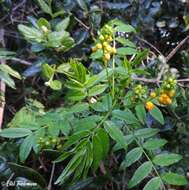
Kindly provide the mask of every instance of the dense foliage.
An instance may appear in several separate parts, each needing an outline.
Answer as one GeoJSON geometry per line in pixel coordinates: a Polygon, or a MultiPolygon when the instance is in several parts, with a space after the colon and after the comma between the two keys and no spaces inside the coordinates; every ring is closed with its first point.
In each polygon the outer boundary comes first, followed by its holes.
{"type": "Polygon", "coordinates": [[[187,84],[189,71],[188,66],[189,55],[187,47],[189,19],[187,2],[177,1],[157,1],[153,0],[129,1],[115,1],[51,0],[22,1],[0,0],[1,18],[0,41],[3,47],[0,51],[0,58],[2,62],[0,66],[0,78],[8,87],[5,95],[2,93],[1,103],[5,97],[6,103],[3,129],[0,133],[1,141],[0,150],[0,181],[3,189],[9,189],[11,185],[13,189],[66,189],[70,190],[89,189],[142,189],[147,190],[188,189],[188,183],[188,113],[189,93],[187,84]],[[7,63],[19,63],[13,65],[7,63]]]}

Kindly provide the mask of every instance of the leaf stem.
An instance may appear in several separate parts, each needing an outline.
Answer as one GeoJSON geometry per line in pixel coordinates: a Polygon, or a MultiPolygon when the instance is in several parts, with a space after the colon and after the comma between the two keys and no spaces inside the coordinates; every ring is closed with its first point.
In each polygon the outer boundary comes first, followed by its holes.
{"type": "Polygon", "coordinates": [[[116,102],[115,100],[111,108],[104,117],[101,121],[97,126],[98,129],[106,120],[110,115],[111,114],[113,109],[116,104],[116,102]]]}

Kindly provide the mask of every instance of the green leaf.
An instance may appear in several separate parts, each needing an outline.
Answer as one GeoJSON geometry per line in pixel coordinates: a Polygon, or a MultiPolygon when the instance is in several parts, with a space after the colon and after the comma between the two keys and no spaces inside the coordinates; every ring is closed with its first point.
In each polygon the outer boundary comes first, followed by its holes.
{"type": "Polygon", "coordinates": [[[143,189],[144,190],[158,190],[161,186],[161,181],[160,177],[155,177],[153,178],[147,183],[143,189]]]}
{"type": "Polygon", "coordinates": [[[133,67],[134,66],[138,66],[137,65],[141,64],[141,63],[145,58],[146,60],[147,54],[148,56],[149,51],[150,50],[146,49],[141,52],[137,52],[137,54],[132,62],[133,67]]]}
{"type": "Polygon", "coordinates": [[[18,30],[23,34],[26,39],[33,42],[37,42],[40,43],[44,41],[43,37],[43,33],[41,31],[34,28],[30,27],[20,24],[18,26],[18,30]]]}
{"type": "Polygon", "coordinates": [[[145,149],[150,150],[154,150],[159,148],[163,146],[167,143],[167,140],[163,139],[150,139],[144,143],[143,146],[145,149]]]}
{"type": "Polygon", "coordinates": [[[87,96],[86,92],[81,91],[77,90],[71,90],[67,93],[66,97],[68,100],[73,101],[79,101],[83,99],[87,96]]]}
{"type": "Polygon", "coordinates": [[[27,159],[32,149],[34,141],[35,140],[33,135],[28,135],[30,136],[26,137],[20,146],[19,155],[20,160],[23,162],[27,159]]]}
{"type": "Polygon", "coordinates": [[[188,184],[188,181],[185,176],[180,175],[175,173],[169,172],[170,173],[166,173],[161,176],[163,180],[164,181],[169,184],[174,185],[183,186],[188,184]]]}
{"type": "Polygon", "coordinates": [[[2,80],[4,82],[10,87],[14,89],[15,89],[15,85],[14,81],[7,73],[0,71],[0,80],[2,80]]]}
{"type": "Polygon", "coordinates": [[[48,34],[48,46],[51,47],[57,48],[61,46],[63,42],[64,44],[67,39],[68,41],[69,36],[69,33],[65,31],[61,31],[57,32],[58,31],[54,31],[48,34]]]}
{"type": "Polygon", "coordinates": [[[15,174],[15,175],[19,177],[23,177],[28,179],[32,181],[37,183],[44,188],[47,186],[45,185],[47,185],[45,180],[42,175],[33,169],[25,166],[20,165],[10,162],[8,164],[11,169],[15,174]]]}
{"type": "Polygon", "coordinates": [[[68,17],[66,18],[57,24],[55,28],[57,32],[58,31],[61,31],[66,30],[70,22],[70,17],[68,17]]]}
{"type": "Polygon", "coordinates": [[[81,113],[82,112],[90,110],[89,109],[89,104],[87,103],[78,103],[68,109],[68,112],[71,113],[81,113]]]}
{"type": "Polygon", "coordinates": [[[7,51],[1,48],[0,49],[0,59],[6,59],[4,60],[9,59],[10,59],[16,56],[16,53],[12,51],[7,51]]]}
{"type": "Polygon", "coordinates": [[[139,120],[142,124],[144,124],[146,120],[146,111],[143,104],[139,104],[141,105],[137,105],[135,108],[136,114],[139,120]]]}
{"type": "Polygon", "coordinates": [[[104,159],[107,155],[110,147],[110,143],[109,140],[110,142],[108,134],[106,133],[104,129],[100,128],[98,131],[98,134],[97,132],[101,145],[103,150],[102,159],[104,159]]]}
{"type": "Polygon", "coordinates": [[[61,90],[62,86],[62,85],[61,81],[57,80],[52,80],[52,82],[51,80],[49,84],[50,88],[52,88],[54,90],[61,90]]]}
{"type": "Polygon", "coordinates": [[[132,32],[136,32],[136,30],[130,25],[122,23],[124,22],[119,21],[116,23],[117,27],[115,29],[119,32],[124,32],[128,33],[132,32]]]}
{"type": "MultiPolygon", "coordinates": [[[[125,138],[125,142],[127,145],[127,146],[133,142],[134,140],[134,136],[132,135],[126,135],[125,138]]],[[[121,145],[117,143],[113,148],[114,151],[120,150],[121,149],[125,147],[121,147],[121,145]]]]}
{"type": "Polygon", "coordinates": [[[91,54],[90,58],[93,59],[99,59],[103,57],[103,51],[100,49],[95,52],[91,54]]]}
{"type": "Polygon", "coordinates": [[[119,110],[115,110],[112,112],[113,116],[121,120],[123,120],[128,124],[139,124],[139,121],[138,120],[132,112],[128,109],[124,111],[119,110]]]}
{"type": "Polygon", "coordinates": [[[90,105],[92,109],[93,109],[98,112],[107,112],[112,106],[112,99],[110,95],[108,94],[106,94],[106,95],[102,97],[102,101],[99,101],[90,105]]]}
{"type": "Polygon", "coordinates": [[[164,123],[164,118],[162,113],[158,107],[154,107],[150,112],[150,113],[154,119],[156,119],[159,123],[163,125],[164,123]]]}
{"type": "Polygon", "coordinates": [[[0,133],[1,138],[2,137],[9,138],[19,138],[27,136],[31,134],[32,132],[31,130],[23,128],[5,128],[7,129],[3,129],[0,133]]]}
{"type": "Polygon", "coordinates": [[[65,181],[67,179],[75,172],[77,168],[81,163],[83,159],[84,153],[85,152],[81,151],[79,153],[78,151],[76,155],[75,153],[75,155],[70,161],[61,174],[55,182],[55,184],[63,184],[65,181]]]}
{"type": "MultiPolygon", "coordinates": [[[[96,122],[101,120],[97,118],[95,118],[95,115],[91,116],[90,116],[80,119],[75,119],[72,124],[73,126],[74,124],[74,131],[78,131],[76,132],[82,131],[93,130],[96,126],[96,122]]],[[[97,117],[99,117],[98,115],[97,117]]]]}
{"type": "Polygon", "coordinates": [[[53,74],[54,76],[55,71],[50,65],[45,63],[46,64],[42,64],[42,72],[43,76],[47,78],[48,79],[52,78],[53,74]]]}
{"type": "Polygon", "coordinates": [[[93,147],[93,161],[92,166],[94,171],[96,171],[96,170],[99,166],[101,159],[102,161],[103,155],[103,149],[100,138],[99,138],[98,134],[94,136],[93,137],[92,141],[93,147]]]}
{"type": "Polygon", "coordinates": [[[105,129],[113,140],[114,140],[118,143],[123,147],[126,148],[127,146],[127,144],[125,142],[125,138],[122,132],[119,128],[119,127],[114,124],[114,123],[110,121],[106,121],[104,124],[105,129]]]}
{"type": "Polygon", "coordinates": [[[163,166],[168,166],[173,164],[181,160],[182,158],[182,156],[178,154],[170,153],[172,154],[165,153],[161,153],[163,154],[160,154],[154,157],[153,161],[156,165],[163,166]]]}
{"type": "Polygon", "coordinates": [[[124,160],[121,165],[121,168],[129,167],[130,166],[134,163],[140,159],[143,153],[143,152],[142,148],[138,147],[133,149],[129,152],[125,154],[127,155],[126,156],[124,160]]]}
{"type": "Polygon", "coordinates": [[[124,48],[126,47],[120,47],[122,48],[117,48],[117,54],[121,56],[130,55],[136,54],[137,52],[137,50],[133,48],[129,47],[124,48]]]}
{"type": "Polygon", "coordinates": [[[37,24],[39,27],[40,29],[42,26],[46,26],[50,31],[51,27],[51,26],[49,22],[44,18],[40,18],[37,22],[37,24]]]}
{"type": "Polygon", "coordinates": [[[16,71],[12,69],[12,68],[5,64],[1,64],[0,66],[0,70],[2,70],[2,71],[7,73],[12,76],[18,79],[22,79],[21,78],[20,74],[16,71]]]}
{"type": "Polygon", "coordinates": [[[36,122],[35,112],[34,112],[30,109],[27,108],[29,107],[24,107],[22,108],[18,111],[17,112],[14,117],[8,125],[9,127],[14,128],[25,128],[33,130],[33,129],[37,129],[41,126],[36,122]]]}
{"type": "Polygon", "coordinates": [[[92,182],[93,184],[93,182],[95,178],[91,177],[88,178],[78,182],[75,184],[71,185],[71,188],[70,186],[68,190],[81,190],[86,189],[92,182]]]}
{"type": "Polygon", "coordinates": [[[94,96],[98,95],[102,93],[107,89],[108,85],[104,85],[98,84],[100,85],[97,85],[89,89],[88,96],[94,96]]]}
{"type": "Polygon", "coordinates": [[[117,37],[116,40],[117,41],[123,45],[124,46],[133,47],[131,48],[136,48],[136,45],[132,42],[129,40],[122,37],[117,37]]]}
{"type": "Polygon", "coordinates": [[[151,128],[143,128],[145,129],[140,129],[134,132],[134,135],[138,137],[139,138],[147,138],[151,137],[155,135],[159,132],[159,129],[151,128]]]}
{"type": "Polygon", "coordinates": [[[150,161],[146,161],[148,162],[143,163],[135,172],[133,176],[129,182],[128,184],[128,188],[131,188],[137,185],[145,178],[151,173],[152,169],[152,163],[150,161]]]}
{"type": "Polygon", "coordinates": [[[66,159],[72,155],[72,153],[68,152],[63,151],[65,152],[59,156],[55,161],[54,159],[54,163],[57,163],[62,162],[66,159]]]}
{"type": "Polygon", "coordinates": [[[84,84],[86,81],[86,76],[87,78],[86,74],[86,70],[87,71],[85,66],[81,63],[75,60],[72,60],[70,64],[72,71],[73,69],[72,79],[74,79],[82,84],[84,84]]]}
{"type": "Polygon", "coordinates": [[[45,13],[52,15],[52,11],[50,7],[45,1],[46,0],[37,0],[40,6],[40,7],[43,11],[45,13]]]}
{"type": "Polygon", "coordinates": [[[67,73],[68,73],[70,69],[70,65],[65,63],[61,64],[57,67],[56,72],[60,73],[64,73],[62,74],[67,73]]]}
{"type": "Polygon", "coordinates": [[[64,143],[64,148],[67,148],[76,143],[81,139],[84,137],[88,136],[89,135],[89,131],[80,131],[82,132],[78,132],[74,134],[67,139],[69,140],[64,143]]]}

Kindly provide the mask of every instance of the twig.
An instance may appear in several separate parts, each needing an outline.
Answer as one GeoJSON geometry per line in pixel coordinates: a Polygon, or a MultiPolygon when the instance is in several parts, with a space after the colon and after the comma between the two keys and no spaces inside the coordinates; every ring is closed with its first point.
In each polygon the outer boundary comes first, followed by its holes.
{"type": "Polygon", "coordinates": [[[53,163],[52,166],[51,174],[48,186],[48,190],[51,190],[53,177],[54,175],[55,167],[55,163],[53,163]]]}
{"type": "Polygon", "coordinates": [[[6,183],[9,184],[12,178],[14,177],[15,173],[12,173],[6,183]]]}
{"type": "Polygon", "coordinates": [[[15,11],[26,3],[26,0],[24,0],[18,4],[17,3],[17,7],[16,5],[12,10],[13,11],[15,11]]]}
{"type": "MultiPolygon", "coordinates": [[[[132,79],[136,81],[139,81],[147,83],[157,83],[157,79],[155,78],[149,79],[141,77],[137,77],[133,76],[132,79]]],[[[189,82],[189,78],[184,78],[186,79],[181,79],[175,80],[179,83],[180,82],[189,82]]],[[[164,81],[161,80],[159,81],[158,82],[158,83],[162,83],[164,81]]]]}
{"type": "Polygon", "coordinates": [[[87,31],[88,29],[89,31],[90,27],[84,24],[81,20],[74,16],[74,19],[80,23],[87,31]]]}
{"type": "MultiPolygon", "coordinates": [[[[162,82],[161,80],[162,76],[164,73],[164,72],[166,65],[167,62],[170,61],[170,60],[182,46],[186,43],[189,38],[189,36],[188,36],[182,40],[168,55],[167,57],[164,57],[162,53],[158,50],[156,48],[156,51],[158,51],[164,60],[162,60],[163,63],[160,71],[157,77],[158,78],[147,79],[149,78],[142,78],[133,76],[132,79],[137,81],[141,81],[147,83],[154,83],[158,84],[162,82]]],[[[187,79],[178,79],[177,82],[189,82],[189,78],[185,78],[187,79]]],[[[148,42],[144,40],[147,44],[148,42]]],[[[154,48],[152,44],[152,46],[155,50],[155,46],[154,48]]],[[[142,38],[141,40],[143,40],[142,38]]]]}
{"type": "Polygon", "coordinates": [[[189,38],[189,36],[188,36],[182,40],[174,49],[170,52],[166,58],[167,63],[176,53],[187,41],[189,38]]]}
{"type": "Polygon", "coordinates": [[[141,38],[138,36],[136,36],[137,39],[145,43],[153,49],[159,54],[163,56],[163,55],[160,50],[159,50],[152,44],[146,40],[142,38],[141,38]]]}
{"type": "MultiPolygon", "coordinates": [[[[1,102],[0,109],[0,128],[1,130],[2,126],[4,114],[5,103],[4,96],[6,88],[5,84],[1,79],[0,84],[0,92],[2,101],[1,99],[0,102],[1,100],[0,104],[1,102]]],[[[2,45],[2,47],[5,47],[4,34],[4,30],[2,29],[0,29],[0,42],[2,45]]],[[[0,64],[5,64],[5,61],[4,60],[0,60],[0,64]]]]}
{"type": "Polygon", "coordinates": [[[32,66],[32,63],[21,59],[19,58],[11,58],[11,60],[22,63],[22,64],[30,66],[31,64],[32,66]]]}

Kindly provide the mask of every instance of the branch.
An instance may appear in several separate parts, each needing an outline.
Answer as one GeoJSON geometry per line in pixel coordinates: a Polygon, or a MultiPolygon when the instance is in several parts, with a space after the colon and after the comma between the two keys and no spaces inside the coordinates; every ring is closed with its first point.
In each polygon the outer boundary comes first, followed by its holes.
{"type": "Polygon", "coordinates": [[[167,63],[177,52],[187,41],[189,38],[189,36],[188,36],[182,40],[174,49],[170,52],[166,58],[167,63]]]}
{"type": "Polygon", "coordinates": [[[142,38],[141,38],[138,36],[136,36],[137,39],[144,43],[145,43],[153,49],[159,54],[163,56],[163,55],[160,50],[159,50],[152,44],[146,40],[142,38]]]}
{"type": "MultiPolygon", "coordinates": [[[[141,77],[142,78],[138,77],[132,77],[132,79],[136,81],[140,81],[146,83],[154,83],[158,84],[164,82],[162,80],[158,81],[157,80],[156,78],[149,79],[141,77]]],[[[178,84],[180,84],[182,86],[180,83],[185,83],[189,82],[189,78],[184,78],[186,79],[180,79],[176,80],[178,84]]]]}
{"type": "Polygon", "coordinates": [[[19,58],[11,58],[11,60],[15,61],[28,66],[32,65],[32,63],[21,59],[19,58]]]}
{"type": "Polygon", "coordinates": [[[51,174],[48,186],[48,189],[46,190],[51,190],[52,188],[52,182],[54,174],[55,168],[55,163],[53,163],[52,166],[51,174]]]}
{"type": "MultiPolygon", "coordinates": [[[[137,77],[132,77],[133,80],[140,81],[147,83],[154,83],[158,84],[162,82],[161,80],[163,73],[164,75],[164,69],[165,71],[166,64],[176,53],[187,41],[189,38],[189,36],[188,36],[182,40],[168,55],[167,57],[164,57],[162,53],[156,48],[148,42],[146,40],[138,38],[139,39],[143,41],[155,49],[162,57],[162,63],[163,63],[160,71],[157,77],[158,78],[154,78],[150,79],[137,77]]],[[[187,79],[178,79],[177,82],[189,82],[189,78],[185,78],[187,79]]]]}

